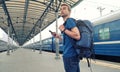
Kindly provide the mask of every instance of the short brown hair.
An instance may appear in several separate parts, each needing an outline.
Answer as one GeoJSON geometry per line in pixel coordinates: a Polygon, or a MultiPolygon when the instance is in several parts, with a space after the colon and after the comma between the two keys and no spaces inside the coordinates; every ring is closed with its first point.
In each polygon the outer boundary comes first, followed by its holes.
{"type": "Polygon", "coordinates": [[[67,6],[69,11],[71,12],[71,8],[70,5],[69,5],[65,3],[61,4],[61,6],[67,6]]]}

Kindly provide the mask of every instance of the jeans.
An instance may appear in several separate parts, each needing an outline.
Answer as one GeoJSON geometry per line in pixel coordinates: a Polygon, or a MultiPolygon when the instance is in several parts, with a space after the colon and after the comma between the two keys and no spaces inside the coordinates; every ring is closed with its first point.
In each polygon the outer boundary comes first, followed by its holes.
{"type": "Polygon", "coordinates": [[[79,64],[79,60],[77,56],[72,56],[74,57],[63,57],[64,66],[65,70],[65,72],[80,72],[79,64]]]}

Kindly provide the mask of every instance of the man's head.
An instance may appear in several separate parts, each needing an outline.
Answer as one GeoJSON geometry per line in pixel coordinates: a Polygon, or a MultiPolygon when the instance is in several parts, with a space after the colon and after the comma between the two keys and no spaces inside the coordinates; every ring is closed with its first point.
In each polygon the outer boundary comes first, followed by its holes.
{"type": "Polygon", "coordinates": [[[67,4],[63,3],[62,5],[61,3],[61,9],[60,7],[61,15],[64,19],[64,17],[69,17],[71,12],[71,7],[67,4]]]}

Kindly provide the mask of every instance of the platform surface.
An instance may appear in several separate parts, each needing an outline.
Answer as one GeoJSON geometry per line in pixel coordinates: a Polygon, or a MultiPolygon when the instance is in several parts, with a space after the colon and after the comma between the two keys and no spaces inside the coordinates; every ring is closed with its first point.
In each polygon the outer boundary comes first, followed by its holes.
{"type": "MultiPolygon", "coordinates": [[[[32,50],[20,48],[21,49],[18,49],[15,51],[11,53],[10,53],[9,57],[7,54],[6,56],[6,52],[2,53],[0,53],[0,72],[65,72],[64,69],[62,58],[62,55],[60,55],[60,59],[55,59],[56,55],[55,53],[46,52],[42,51],[42,54],[39,54],[39,51],[37,51],[33,52],[32,50]]],[[[92,62],[92,66],[93,72],[120,72],[120,63],[116,63],[103,61],[96,60],[96,64],[93,60],[92,62]]],[[[84,60],[80,62],[81,70],[81,72],[90,72],[90,70],[87,66],[87,64],[84,60]]]]}

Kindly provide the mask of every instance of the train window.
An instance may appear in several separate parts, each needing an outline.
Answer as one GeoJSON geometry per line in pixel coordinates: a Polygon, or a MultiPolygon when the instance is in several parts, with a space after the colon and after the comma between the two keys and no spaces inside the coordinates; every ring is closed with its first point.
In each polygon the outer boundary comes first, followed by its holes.
{"type": "Polygon", "coordinates": [[[49,39],[48,40],[47,44],[52,44],[52,39],[51,38],[49,39]]]}
{"type": "Polygon", "coordinates": [[[105,39],[109,39],[110,37],[110,33],[109,28],[104,28],[104,33],[105,39]]]}
{"type": "Polygon", "coordinates": [[[110,38],[110,35],[109,28],[103,28],[99,30],[99,36],[100,40],[105,40],[110,38]]]}
{"type": "Polygon", "coordinates": [[[47,44],[47,40],[45,40],[44,39],[43,44],[47,44]]]}

